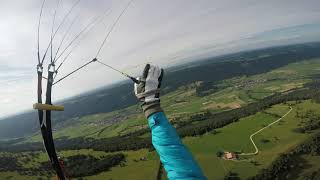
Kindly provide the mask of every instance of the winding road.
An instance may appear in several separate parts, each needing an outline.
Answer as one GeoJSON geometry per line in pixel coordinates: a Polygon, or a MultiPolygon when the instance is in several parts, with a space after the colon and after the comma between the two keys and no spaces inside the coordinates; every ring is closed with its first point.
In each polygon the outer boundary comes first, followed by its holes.
{"type": "Polygon", "coordinates": [[[285,117],[293,110],[291,106],[290,109],[290,110],[280,118],[277,120],[273,122],[259,130],[250,135],[250,139],[255,149],[255,152],[249,153],[245,153],[237,154],[241,156],[246,156],[255,155],[259,153],[259,150],[256,145],[253,139],[253,137],[265,129],[269,127],[283,119],[285,117]]]}

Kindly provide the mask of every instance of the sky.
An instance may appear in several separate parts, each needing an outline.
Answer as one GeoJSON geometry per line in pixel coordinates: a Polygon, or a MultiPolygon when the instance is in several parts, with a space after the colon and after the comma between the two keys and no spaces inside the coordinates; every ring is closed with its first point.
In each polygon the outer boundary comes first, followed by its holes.
{"type": "MultiPolygon", "coordinates": [[[[134,0],[117,23],[99,54],[98,59],[116,68],[136,76],[142,70],[145,63],[149,62],[165,67],[214,56],[245,50],[285,44],[301,43],[319,40],[320,34],[320,0],[270,0],[266,1],[246,0],[134,0]]],[[[30,109],[36,101],[37,29],[42,0],[1,0],[0,13],[0,118],[30,109]]],[[[59,55],[76,36],[89,24],[94,22],[65,52],[57,62],[58,65],[71,50],[71,54],[59,70],[57,78],[62,77],[69,72],[94,58],[104,38],[129,0],[80,0],[58,30],[53,40],[53,56],[57,50],[64,36],[65,38],[59,51],[59,55]]],[[[53,100],[55,101],[117,82],[124,79],[121,75],[96,63],[91,64],[53,87],[53,100]]],[[[68,11],[79,0],[46,0],[43,10],[40,27],[40,53],[42,57],[49,44],[52,30],[55,32],[68,11]],[[52,20],[56,11],[55,21],[52,20]]],[[[50,61],[50,52],[44,61],[50,61]]]]}

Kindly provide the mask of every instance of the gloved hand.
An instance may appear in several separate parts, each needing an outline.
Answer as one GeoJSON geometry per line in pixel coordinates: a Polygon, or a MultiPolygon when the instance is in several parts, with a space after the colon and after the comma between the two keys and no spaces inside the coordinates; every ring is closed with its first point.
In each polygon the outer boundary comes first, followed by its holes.
{"type": "Polygon", "coordinates": [[[160,89],[161,83],[163,76],[163,69],[153,65],[147,64],[143,72],[142,76],[137,78],[140,82],[139,84],[135,83],[134,86],[135,95],[136,95],[138,99],[142,102],[141,106],[145,115],[147,118],[154,113],[163,111],[160,106],[160,89]]]}

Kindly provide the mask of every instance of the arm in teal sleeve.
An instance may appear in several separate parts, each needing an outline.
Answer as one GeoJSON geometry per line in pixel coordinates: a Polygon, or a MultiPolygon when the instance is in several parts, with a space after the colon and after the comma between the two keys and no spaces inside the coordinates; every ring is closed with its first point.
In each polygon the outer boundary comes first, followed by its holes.
{"type": "Polygon", "coordinates": [[[170,124],[168,120],[165,116],[163,112],[159,112],[152,115],[148,118],[149,127],[151,128],[152,137],[152,141],[153,145],[158,153],[161,161],[167,173],[168,179],[173,180],[204,180],[207,178],[203,174],[197,162],[193,159],[192,155],[189,151],[183,144],[180,139],[174,127],[170,124]]]}

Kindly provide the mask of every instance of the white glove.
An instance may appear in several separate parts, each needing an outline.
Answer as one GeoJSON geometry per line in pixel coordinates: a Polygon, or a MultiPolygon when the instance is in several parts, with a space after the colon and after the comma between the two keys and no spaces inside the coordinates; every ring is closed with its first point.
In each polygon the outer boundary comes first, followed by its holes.
{"type": "Polygon", "coordinates": [[[136,78],[141,82],[139,84],[135,83],[134,86],[135,95],[136,95],[138,99],[142,102],[142,107],[147,117],[156,112],[163,111],[160,107],[160,89],[163,76],[163,69],[162,69],[157,66],[152,66],[154,65],[147,64],[143,72],[142,77],[140,77],[136,78]]]}

